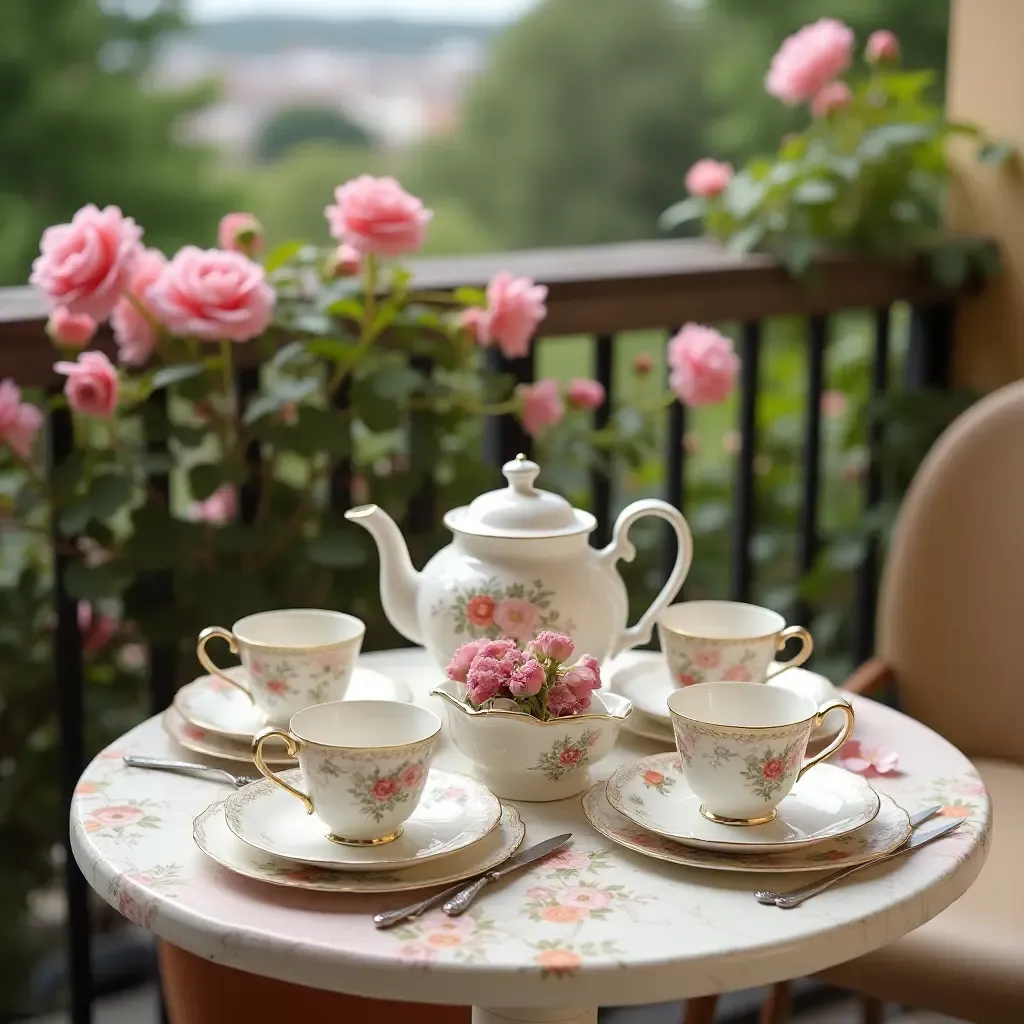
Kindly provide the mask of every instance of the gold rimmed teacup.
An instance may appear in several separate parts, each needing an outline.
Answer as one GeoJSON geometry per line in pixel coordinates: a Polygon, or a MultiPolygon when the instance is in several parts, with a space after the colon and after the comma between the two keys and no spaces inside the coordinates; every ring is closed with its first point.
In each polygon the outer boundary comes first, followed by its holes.
{"type": "Polygon", "coordinates": [[[847,702],[838,698],[819,705],[807,697],[779,687],[720,681],[687,686],[669,695],[668,706],[684,776],[694,795],[701,801],[700,812],[706,819],[720,824],[746,826],[765,824],[775,819],[778,806],[808,769],[831,756],[847,741],[854,725],[854,711],[847,702]],[[831,743],[809,760],[803,760],[810,735],[832,709],[841,709],[847,718],[844,727],[831,743]]]}
{"type": "Polygon", "coordinates": [[[431,711],[412,704],[389,701],[347,701],[319,704],[292,715],[288,730],[269,726],[254,737],[252,745],[253,760],[261,773],[302,803],[308,814],[315,814],[327,828],[327,838],[342,845],[372,846],[390,843],[403,834],[403,824],[418,806],[441,729],[441,719],[431,711]],[[265,764],[263,745],[274,736],[284,740],[289,756],[297,756],[307,793],[279,777],[265,764]]]}

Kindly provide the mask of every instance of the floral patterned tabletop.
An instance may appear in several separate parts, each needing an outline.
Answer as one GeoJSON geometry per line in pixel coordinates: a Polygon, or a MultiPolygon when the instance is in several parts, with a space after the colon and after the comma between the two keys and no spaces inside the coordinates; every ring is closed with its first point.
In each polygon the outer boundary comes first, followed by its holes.
{"type": "MultiPolygon", "coordinates": [[[[411,902],[410,892],[371,897],[282,889],[241,878],[208,861],[192,842],[193,817],[231,792],[226,784],[124,767],[123,753],[182,757],[155,718],[134,729],[92,761],[79,782],[70,822],[77,861],[92,886],[125,916],[168,941],[215,962],[316,987],[372,997],[392,997],[400,973],[402,998],[425,1002],[460,1002],[479,1006],[551,1008],[528,1019],[586,1024],[595,1019],[596,1006],[664,1001],[759,985],[814,972],[877,948],[932,918],[964,892],[982,869],[990,827],[990,803],[976,771],[958,750],[926,727],[882,705],[855,698],[860,743],[899,751],[901,773],[873,778],[871,783],[911,811],[941,804],[941,814],[965,819],[959,831],[908,856],[873,868],[788,912],[757,904],[751,893],[785,877],[702,870],[654,860],[615,845],[588,826],[579,797],[555,803],[517,805],[527,826],[526,845],[567,830],[573,833],[571,848],[485,892],[466,916],[451,920],[438,911],[386,932],[373,929],[371,913],[411,902]]],[[[422,650],[366,654],[365,665],[403,679],[423,704],[438,672],[422,650]]],[[[661,748],[624,730],[616,750],[593,768],[594,778],[605,779],[619,764],[661,748]]],[[[468,772],[468,765],[443,731],[435,766],[468,772]]],[[[505,1010],[500,1018],[479,1009],[476,1021],[527,1019],[505,1010]]]]}

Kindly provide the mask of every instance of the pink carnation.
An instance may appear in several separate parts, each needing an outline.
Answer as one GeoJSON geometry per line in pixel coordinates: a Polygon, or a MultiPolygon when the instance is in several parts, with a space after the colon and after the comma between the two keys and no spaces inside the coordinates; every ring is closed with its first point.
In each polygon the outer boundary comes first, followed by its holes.
{"type": "Polygon", "coordinates": [[[873,32],[868,39],[865,50],[865,59],[870,63],[881,63],[898,61],[901,54],[901,47],[898,38],[893,32],[884,29],[873,32]]]}
{"type": "Polygon", "coordinates": [[[811,113],[816,118],[823,118],[834,112],[842,109],[849,105],[853,97],[852,92],[847,84],[841,81],[835,81],[825,85],[814,98],[811,105],[811,113]]]}
{"type": "Polygon", "coordinates": [[[119,392],[119,380],[117,370],[104,353],[96,351],[81,352],[76,362],[60,361],[53,366],[56,372],[67,376],[64,390],[71,408],[80,414],[109,419],[116,410],[119,392]]]}
{"type": "Polygon", "coordinates": [[[500,660],[514,659],[520,653],[515,640],[506,637],[494,640],[481,640],[478,652],[480,656],[500,660]]]}
{"type": "Polygon", "coordinates": [[[731,163],[720,162],[710,158],[703,158],[695,163],[688,172],[685,178],[685,186],[692,195],[703,198],[713,198],[719,196],[729,185],[733,176],[733,167],[731,163]]]}
{"type": "Polygon", "coordinates": [[[73,314],[65,306],[60,306],[51,315],[46,327],[47,333],[57,347],[79,349],[87,345],[95,334],[97,327],[96,321],[87,314],[73,314]]]}
{"type": "Polygon", "coordinates": [[[167,264],[165,256],[158,249],[148,248],[141,253],[136,261],[126,289],[128,294],[119,300],[111,316],[111,324],[120,362],[126,365],[143,365],[148,359],[157,341],[157,329],[152,321],[136,307],[141,306],[149,311],[152,318],[156,318],[146,299],[147,290],[158,280],[167,264]]]}
{"type": "Polygon", "coordinates": [[[513,669],[511,662],[505,662],[492,658],[478,655],[473,661],[467,675],[466,683],[470,702],[475,706],[479,706],[497,696],[508,689],[513,669]]]}
{"type": "Polygon", "coordinates": [[[548,691],[546,705],[549,712],[556,717],[567,717],[589,709],[590,705],[590,697],[589,692],[580,697],[567,685],[560,683],[554,686],[548,691]]]}
{"type": "Polygon", "coordinates": [[[394,178],[362,175],[338,187],[335,192],[336,204],[325,208],[332,236],[353,246],[361,252],[393,257],[411,253],[420,248],[426,237],[427,226],[433,215],[419,199],[406,192],[394,178]]]}
{"type": "Polygon", "coordinates": [[[531,697],[539,693],[545,681],[546,677],[544,669],[536,659],[529,658],[513,672],[509,682],[509,689],[514,697],[531,697]]]}
{"type": "Polygon", "coordinates": [[[446,673],[449,679],[462,683],[466,683],[469,670],[484,641],[474,640],[461,645],[453,654],[446,668],[446,673]]]}
{"type": "Polygon", "coordinates": [[[591,655],[585,655],[563,675],[561,681],[572,690],[578,699],[586,698],[589,703],[589,696],[590,692],[601,688],[602,683],[599,662],[591,655]]]}
{"type": "Polygon", "coordinates": [[[722,403],[732,391],[740,364],[731,341],[715,329],[689,322],[668,342],[668,362],[671,367],[670,386],[687,406],[695,406],[722,403]]]}
{"type": "Polygon", "coordinates": [[[558,383],[553,379],[546,379],[531,385],[525,385],[520,388],[522,407],[520,418],[526,432],[533,437],[537,437],[549,427],[557,425],[564,417],[565,411],[559,393],[558,383]]]}
{"type": "Polygon", "coordinates": [[[0,443],[4,444],[20,459],[27,460],[32,453],[37,434],[42,424],[43,417],[41,411],[35,406],[21,401],[21,390],[13,380],[5,379],[0,384],[0,443]]]}
{"type": "Polygon", "coordinates": [[[547,311],[545,301],[548,291],[547,286],[537,285],[531,278],[516,278],[506,271],[501,271],[492,278],[487,287],[485,310],[466,311],[463,316],[464,324],[474,332],[481,345],[488,346],[496,343],[505,357],[509,359],[525,357],[529,352],[530,344],[537,327],[544,319],[547,311]]]}
{"type": "Polygon", "coordinates": [[[265,242],[262,225],[252,214],[243,212],[231,212],[222,217],[218,227],[218,244],[221,249],[235,251],[252,257],[262,251],[265,242]]]}
{"type": "Polygon", "coordinates": [[[604,386],[597,380],[586,378],[578,378],[571,381],[567,389],[566,398],[569,405],[574,408],[588,410],[596,409],[604,403],[606,395],[604,386]]]}
{"type": "Polygon", "coordinates": [[[139,252],[142,230],[115,205],[100,210],[90,203],[77,211],[70,223],[49,227],[44,231],[40,245],[41,255],[34,260],[30,282],[44,291],[54,304],[65,306],[71,314],[87,314],[99,322],[107,317],[120,297],[139,252]]]}
{"type": "Polygon", "coordinates": [[[774,56],[765,83],[767,91],[789,105],[812,101],[826,85],[834,80],[849,67],[855,39],[852,29],[834,18],[823,18],[788,37],[774,56]]]}
{"type": "Polygon", "coordinates": [[[548,630],[537,633],[536,638],[531,642],[531,647],[536,656],[556,661],[560,663],[565,662],[573,654],[574,646],[572,639],[567,635],[548,630]]]}
{"type": "Polygon", "coordinates": [[[244,342],[262,333],[271,322],[276,296],[266,281],[263,268],[240,253],[215,249],[201,250],[193,246],[186,246],[177,253],[160,276],[146,291],[146,300],[159,319],[174,334],[214,341],[226,340],[244,342]]]}
{"type": "Polygon", "coordinates": [[[193,502],[189,508],[189,518],[195,521],[208,523],[212,525],[222,525],[230,521],[235,517],[237,510],[237,495],[235,487],[229,484],[224,484],[205,500],[193,502]]]}

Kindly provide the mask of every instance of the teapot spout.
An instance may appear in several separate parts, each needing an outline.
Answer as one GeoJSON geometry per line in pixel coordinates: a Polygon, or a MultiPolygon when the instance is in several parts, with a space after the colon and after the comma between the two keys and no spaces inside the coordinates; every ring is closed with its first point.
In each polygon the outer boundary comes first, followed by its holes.
{"type": "Polygon", "coordinates": [[[413,567],[405,540],[392,517],[375,504],[354,507],[345,512],[345,519],[358,523],[371,534],[378,548],[380,565],[380,593],[382,606],[386,616],[396,630],[413,643],[421,643],[422,636],[417,616],[417,597],[421,575],[413,567]]]}

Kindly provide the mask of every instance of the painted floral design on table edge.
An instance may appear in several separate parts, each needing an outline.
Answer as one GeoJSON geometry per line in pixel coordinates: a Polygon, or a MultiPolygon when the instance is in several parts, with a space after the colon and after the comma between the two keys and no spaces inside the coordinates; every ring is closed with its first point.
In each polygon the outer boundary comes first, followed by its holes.
{"type": "Polygon", "coordinates": [[[161,807],[162,803],[150,800],[136,800],[130,799],[122,803],[96,807],[85,813],[83,827],[87,833],[103,833],[114,836],[121,837],[135,829],[156,829],[162,827],[163,819],[152,811],[157,807],[161,807]]]}
{"type": "Polygon", "coordinates": [[[554,742],[549,750],[541,755],[536,764],[527,770],[542,772],[548,781],[557,782],[564,776],[577,769],[587,767],[590,762],[590,749],[598,741],[600,733],[596,730],[586,730],[576,739],[567,734],[554,742]]]}
{"type": "Polygon", "coordinates": [[[940,805],[939,815],[950,818],[966,818],[977,817],[988,798],[987,790],[979,775],[975,772],[970,772],[966,775],[958,778],[942,777],[931,780],[920,799],[922,806],[940,805]]]}
{"type": "Polygon", "coordinates": [[[503,584],[493,576],[475,585],[458,589],[447,603],[438,601],[431,610],[431,615],[450,617],[454,633],[459,637],[496,639],[505,636],[518,640],[529,640],[540,630],[573,631],[573,624],[562,620],[559,611],[552,607],[553,591],[547,588],[540,578],[529,584],[517,583],[503,584]]]}
{"type": "Polygon", "coordinates": [[[597,874],[610,867],[611,851],[606,849],[586,851],[571,846],[552,853],[541,862],[541,866],[557,879],[563,880],[576,879],[583,873],[597,874]]]}
{"type": "MultiPolygon", "coordinates": [[[[426,776],[425,762],[406,760],[394,769],[383,774],[378,766],[369,772],[357,771],[350,774],[352,783],[348,791],[359,803],[364,814],[379,822],[385,814],[393,810],[397,805],[410,799],[417,800],[422,790],[426,776]]],[[[336,768],[333,762],[324,760],[321,765],[336,768]]],[[[337,768],[337,775],[342,771],[337,768]]]]}
{"type": "Polygon", "coordinates": [[[557,978],[573,976],[582,964],[585,958],[594,958],[602,956],[611,957],[622,956],[622,951],[618,944],[610,940],[572,944],[548,940],[542,940],[529,945],[537,951],[533,959],[535,964],[539,967],[542,978],[557,978]]]}
{"type": "Polygon", "coordinates": [[[151,928],[155,920],[157,909],[157,892],[162,892],[184,883],[181,866],[175,863],[157,865],[145,871],[133,871],[115,875],[109,883],[109,900],[127,920],[141,927],[151,928]],[[153,890],[152,894],[142,894],[132,889],[138,886],[153,890]]]}
{"type": "Polygon", "coordinates": [[[796,739],[778,751],[769,746],[763,749],[761,753],[748,755],[744,759],[746,768],[740,775],[749,781],[746,786],[766,801],[771,800],[786,781],[798,761],[802,742],[796,739]]]}
{"type": "Polygon", "coordinates": [[[715,647],[705,647],[694,652],[692,656],[686,652],[675,650],[669,651],[669,658],[673,675],[682,687],[714,680],[743,681],[750,681],[754,678],[749,664],[757,659],[756,651],[751,648],[745,648],[738,655],[730,654],[723,658],[723,652],[715,647]],[[725,660],[730,660],[731,664],[723,668],[725,660]]]}
{"type": "Polygon", "coordinates": [[[527,901],[523,908],[530,920],[558,924],[578,924],[591,918],[604,921],[618,910],[648,902],[651,897],[643,897],[621,885],[602,885],[595,883],[583,883],[569,884],[563,882],[555,886],[536,885],[527,889],[527,901]]]}
{"type": "Polygon", "coordinates": [[[459,917],[449,917],[437,909],[390,929],[389,933],[403,943],[397,951],[400,958],[415,963],[431,963],[447,950],[450,958],[458,962],[479,963],[488,961],[486,945],[499,934],[494,921],[485,915],[480,908],[474,907],[459,917]]]}

